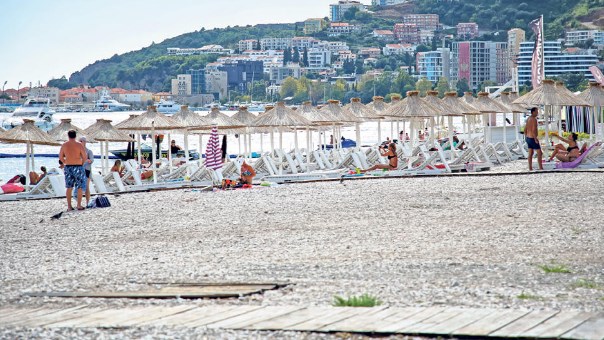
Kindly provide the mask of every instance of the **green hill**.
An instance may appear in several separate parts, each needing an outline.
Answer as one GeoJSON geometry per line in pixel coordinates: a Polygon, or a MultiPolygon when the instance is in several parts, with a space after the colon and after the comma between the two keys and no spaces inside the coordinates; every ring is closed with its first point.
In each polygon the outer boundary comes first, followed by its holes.
{"type": "MultiPolygon", "coordinates": [[[[563,38],[564,28],[602,28],[604,24],[604,0],[541,0],[537,3],[527,0],[471,0],[467,1],[445,0],[417,0],[417,1],[394,6],[372,8],[373,15],[352,13],[350,21],[358,23],[365,27],[362,31],[347,38],[348,45],[354,48],[361,46],[377,46],[382,43],[370,37],[371,30],[379,28],[388,29],[406,13],[432,13],[439,14],[441,22],[448,26],[453,26],[460,22],[477,22],[481,29],[502,32],[487,38],[503,40],[508,29],[515,27],[524,28],[531,37],[527,26],[529,22],[543,14],[545,22],[545,34],[547,39],[563,38]]],[[[302,23],[285,23],[250,26],[238,26],[208,30],[202,29],[152,44],[145,48],[95,62],[72,74],[69,79],[69,85],[77,84],[102,85],[129,88],[141,88],[153,91],[169,90],[170,79],[189,69],[198,69],[215,60],[216,56],[166,56],[167,47],[196,48],[211,44],[218,44],[235,50],[238,41],[244,39],[259,39],[265,37],[289,37],[302,34],[302,23]]],[[[330,38],[323,32],[315,34],[316,38],[334,40],[346,40],[346,38],[330,38]]]]}

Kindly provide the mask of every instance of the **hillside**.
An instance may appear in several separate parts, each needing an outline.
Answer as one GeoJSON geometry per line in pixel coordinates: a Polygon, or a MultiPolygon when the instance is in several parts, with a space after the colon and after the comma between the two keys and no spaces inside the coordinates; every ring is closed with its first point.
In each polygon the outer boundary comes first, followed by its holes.
{"type": "MultiPolygon", "coordinates": [[[[380,28],[390,29],[395,22],[399,21],[403,14],[412,13],[437,13],[444,25],[453,26],[460,22],[477,22],[481,30],[504,31],[514,27],[527,28],[528,23],[543,13],[545,21],[545,34],[547,39],[563,38],[564,28],[602,28],[604,24],[604,0],[540,0],[537,7],[532,0],[475,0],[471,1],[437,0],[418,0],[413,2],[385,8],[372,8],[373,15],[354,16],[357,20],[350,20],[364,27],[363,31],[346,38],[330,38],[323,32],[314,35],[318,38],[331,40],[338,39],[347,41],[353,49],[362,46],[377,46],[382,43],[370,37],[370,30],[380,28]]],[[[153,91],[168,90],[171,78],[190,69],[198,69],[215,60],[215,56],[166,56],[167,47],[196,48],[211,44],[218,44],[235,50],[238,41],[244,39],[259,39],[265,37],[289,37],[302,34],[303,23],[286,23],[250,26],[238,26],[208,30],[202,29],[152,44],[145,48],[95,62],[72,74],[69,79],[69,84],[83,84],[130,88],[141,88],[153,91]]],[[[490,38],[505,39],[505,33],[491,36],[490,38]]]]}

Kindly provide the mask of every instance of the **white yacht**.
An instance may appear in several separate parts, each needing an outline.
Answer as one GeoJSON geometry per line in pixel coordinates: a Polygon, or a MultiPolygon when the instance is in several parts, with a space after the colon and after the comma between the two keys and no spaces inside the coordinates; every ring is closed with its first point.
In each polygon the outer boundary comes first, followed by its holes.
{"type": "Polygon", "coordinates": [[[181,105],[176,103],[177,102],[161,99],[156,105],[157,112],[159,112],[165,114],[173,114],[179,112],[181,108],[181,105]]]}
{"type": "Polygon", "coordinates": [[[35,121],[35,125],[43,130],[47,131],[59,124],[53,120],[53,114],[56,112],[50,106],[50,99],[46,98],[31,98],[26,100],[23,105],[15,109],[15,110],[10,117],[2,121],[2,127],[5,129],[9,129],[21,125],[23,122],[23,118],[31,119],[35,121]]]}
{"type": "Polygon", "coordinates": [[[128,109],[131,105],[121,103],[111,97],[106,89],[101,92],[99,100],[95,101],[95,110],[102,111],[120,111],[128,109]]]}

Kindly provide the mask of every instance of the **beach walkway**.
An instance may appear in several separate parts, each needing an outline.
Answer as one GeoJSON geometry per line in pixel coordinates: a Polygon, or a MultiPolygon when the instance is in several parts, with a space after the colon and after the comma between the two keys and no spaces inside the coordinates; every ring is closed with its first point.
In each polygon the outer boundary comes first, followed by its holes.
{"type": "Polygon", "coordinates": [[[190,305],[118,308],[92,308],[85,306],[58,308],[19,308],[5,307],[0,309],[0,327],[88,328],[176,327],[247,330],[280,330],[314,332],[341,332],[416,335],[464,336],[513,338],[604,339],[604,313],[571,311],[460,308],[452,307],[375,307],[371,308],[357,307],[309,307],[287,306],[258,306],[248,305],[230,306],[222,305],[199,307],[190,305]]]}

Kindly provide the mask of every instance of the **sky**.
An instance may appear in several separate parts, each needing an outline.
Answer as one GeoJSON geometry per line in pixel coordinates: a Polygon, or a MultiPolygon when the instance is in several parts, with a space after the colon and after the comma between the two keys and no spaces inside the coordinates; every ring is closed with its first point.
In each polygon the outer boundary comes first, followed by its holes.
{"type": "Polygon", "coordinates": [[[329,4],[338,0],[239,0],[221,1],[199,0],[109,0],[96,1],[87,0],[2,0],[0,6],[0,87],[7,81],[6,89],[16,88],[21,80],[21,87],[47,83],[49,79],[67,76],[96,61],[148,46],[153,42],[159,43],[165,39],[198,30],[203,27],[207,29],[250,24],[295,22],[314,17],[326,17],[329,13],[329,4]]]}

